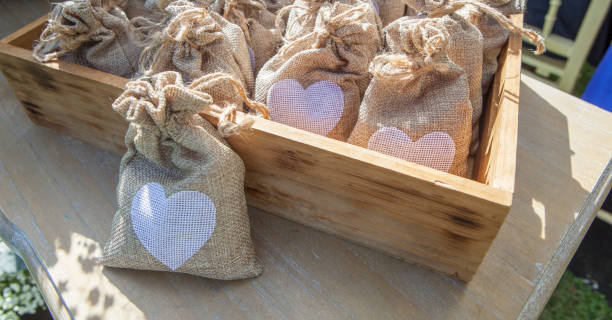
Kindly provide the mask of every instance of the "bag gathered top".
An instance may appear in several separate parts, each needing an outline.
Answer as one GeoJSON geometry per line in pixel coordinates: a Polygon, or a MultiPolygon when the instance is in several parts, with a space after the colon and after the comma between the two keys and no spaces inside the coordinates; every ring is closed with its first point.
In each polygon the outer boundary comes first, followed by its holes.
{"type": "Polygon", "coordinates": [[[206,9],[186,1],[177,1],[169,4],[165,9],[172,17],[164,28],[159,32],[155,32],[150,42],[143,51],[140,58],[140,67],[144,75],[152,75],[165,71],[178,71],[186,83],[208,74],[219,72],[229,74],[240,80],[250,93],[252,90],[254,80],[248,51],[242,30],[219,15],[206,9]]]}
{"type": "Polygon", "coordinates": [[[240,83],[230,75],[217,73],[198,78],[190,85],[184,85],[179,72],[163,72],[150,77],[128,83],[125,92],[115,100],[112,107],[130,123],[125,139],[127,150],[121,161],[119,182],[117,188],[118,210],[113,220],[110,239],[105,246],[101,262],[106,266],[123,268],[180,272],[217,279],[240,279],[254,277],[263,271],[255,255],[251,239],[244,189],[244,163],[223,139],[222,135],[236,134],[248,127],[248,120],[238,124],[220,124],[218,131],[199,114],[203,113],[215,115],[228,123],[232,119],[219,102],[209,93],[229,84],[234,88],[233,94],[241,97],[247,105],[257,109],[265,116],[265,107],[248,99],[240,83]]]}
{"type": "Polygon", "coordinates": [[[354,6],[335,1],[334,3],[323,3],[317,13],[316,24],[310,32],[286,43],[261,69],[256,79],[255,100],[265,103],[270,109],[271,120],[335,139],[345,141],[348,137],[357,119],[360,102],[371,78],[367,71],[368,64],[380,48],[381,44],[376,13],[371,3],[363,2],[354,6]]]}
{"type": "Polygon", "coordinates": [[[356,145],[456,175],[467,176],[467,159],[470,141],[472,114],[467,78],[465,72],[449,58],[447,52],[450,35],[445,26],[443,18],[433,18],[413,19],[405,17],[393,22],[383,30],[386,48],[384,53],[375,57],[369,67],[373,77],[368,87],[361,105],[357,123],[347,142],[356,145]]]}
{"type": "Polygon", "coordinates": [[[33,55],[40,62],[48,62],[59,58],[63,60],[87,66],[116,75],[129,78],[136,74],[138,70],[138,60],[142,47],[128,37],[128,30],[129,20],[120,7],[104,3],[100,0],[72,0],[55,4],[48,20],[47,25],[41,34],[39,42],[34,46],[33,55]]]}
{"type": "Polygon", "coordinates": [[[544,52],[544,39],[534,31],[519,26],[505,15],[520,12],[524,6],[524,1],[520,0],[406,0],[407,5],[420,12],[424,12],[429,15],[438,16],[454,12],[462,16],[476,27],[481,33],[483,37],[482,93],[487,93],[498,65],[497,60],[503,46],[507,41],[510,32],[518,33],[524,36],[537,46],[536,54],[540,54],[544,52]]]}
{"type": "Polygon", "coordinates": [[[276,15],[268,10],[266,3],[262,0],[214,0],[210,5],[211,10],[215,11],[229,21],[239,26],[243,31],[249,52],[253,71],[255,76],[267,60],[271,58],[282,44],[282,38],[275,27],[276,15]]]}

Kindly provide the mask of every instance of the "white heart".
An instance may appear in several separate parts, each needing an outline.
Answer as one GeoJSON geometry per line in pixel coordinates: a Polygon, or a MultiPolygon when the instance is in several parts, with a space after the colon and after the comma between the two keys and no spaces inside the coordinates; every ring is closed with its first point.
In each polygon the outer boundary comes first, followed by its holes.
{"type": "Polygon", "coordinates": [[[270,118],[274,121],[321,135],[327,135],[337,124],[341,118],[344,107],[344,96],[341,88],[335,83],[328,81],[319,81],[314,83],[305,90],[302,87],[295,79],[284,79],[275,83],[269,90],[267,96],[267,102],[270,109],[270,118]]]}
{"type": "Polygon", "coordinates": [[[132,227],[137,237],[146,249],[157,259],[173,271],[180,267],[200,249],[210,238],[215,228],[216,214],[216,209],[214,204],[208,196],[198,191],[182,191],[174,194],[167,199],[162,185],[155,183],[148,183],[139,189],[132,201],[131,214],[132,227]]]}
{"type": "Polygon", "coordinates": [[[415,142],[404,132],[394,127],[384,127],[375,132],[370,138],[368,142],[368,149],[374,150],[389,155],[430,167],[439,170],[447,172],[450,168],[456,151],[455,144],[451,136],[444,132],[436,131],[427,134],[423,136],[415,142]]]}

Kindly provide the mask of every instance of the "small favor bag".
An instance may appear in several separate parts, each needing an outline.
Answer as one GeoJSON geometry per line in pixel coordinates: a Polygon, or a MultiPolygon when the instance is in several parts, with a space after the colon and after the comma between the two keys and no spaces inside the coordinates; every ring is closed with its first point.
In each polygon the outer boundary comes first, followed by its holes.
{"type": "Polygon", "coordinates": [[[239,26],[244,33],[251,60],[254,76],[259,71],[265,62],[271,58],[282,44],[282,39],[275,27],[275,23],[276,15],[267,10],[266,3],[262,0],[215,0],[210,5],[212,10],[218,13],[231,22],[239,26]]]}
{"type": "Polygon", "coordinates": [[[248,91],[252,92],[254,81],[249,54],[244,36],[241,29],[215,13],[186,1],[177,1],[169,4],[165,10],[172,16],[166,27],[161,31],[154,34],[153,38],[143,51],[140,58],[140,67],[144,75],[151,75],[165,71],[179,71],[184,81],[189,82],[208,74],[218,72],[229,74],[239,79],[246,87],[248,91]]]}
{"type": "Polygon", "coordinates": [[[534,31],[527,29],[515,24],[506,14],[516,13],[520,12],[524,7],[524,2],[521,0],[406,0],[408,5],[418,11],[426,12],[431,16],[438,17],[450,13],[456,12],[476,27],[481,33],[483,37],[482,93],[486,94],[496,72],[498,64],[497,60],[502,48],[507,41],[510,32],[519,33],[529,39],[538,46],[536,53],[540,54],[544,52],[544,41],[542,37],[534,31]]]}
{"type": "MultiPolygon", "coordinates": [[[[498,57],[509,36],[511,28],[504,27],[503,23],[498,21],[499,17],[487,13],[492,12],[488,8],[481,10],[473,6],[468,6],[468,8],[459,11],[458,13],[471,21],[481,32],[483,36],[483,54],[482,87],[483,93],[487,93],[498,67],[498,57]]],[[[496,13],[500,12],[504,15],[519,13],[523,11],[524,7],[524,3],[520,0],[481,0],[479,1],[490,6],[496,13]]],[[[529,38],[535,41],[539,41],[534,37],[529,38]]],[[[538,49],[541,53],[543,49],[538,49]]]]}
{"type": "Polygon", "coordinates": [[[272,120],[321,135],[343,141],[347,139],[357,119],[359,105],[370,78],[367,72],[367,66],[376,53],[380,45],[379,33],[372,5],[365,3],[355,6],[336,2],[323,4],[318,12],[317,22],[313,31],[283,46],[275,56],[267,62],[259,72],[256,83],[255,100],[266,103],[270,109],[272,120]]]}
{"type": "Polygon", "coordinates": [[[40,62],[48,62],[58,58],[120,76],[130,78],[138,71],[138,59],[143,47],[129,39],[128,32],[129,20],[123,11],[117,6],[112,6],[99,0],[73,0],[55,4],[47,24],[33,50],[33,56],[40,62]]]}
{"type": "MultiPolygon", "coordinates": [[[[105,266],[135,269],[179,272],[223,280],[255,277],[263,271],[256,257],[251,239],[244,190],[244,165],[241,159],[227,144],[211,124],[198,114],[202,112],[225,113],[218,102],[209,92],[221,84],[235,85],[233,93],[242,97],[248,105],[258,108],[266,108],[247,98],[241,85],[229,75],[214,74],[198,79],[188,86],[184,85],[179,73],[164,72],[151,77],[149,81],[139,80],[128,83],[125,92],[114,101],[113,109],[131,123],[125,138],[127,150],[121,161],[119,184],[117,188],[118,210],[113,220],[110,239],[105,246],[101,261],[105,266]]],[[[239,125],[220,127],[224,134],[235,133],[239,125]]]]}
{"type": "Polygon", "coordinates": [[[460,176],[465,176],[470,139],[472,114],[466,73],[448,58],[446,51],[450,36],[441,19],[419,19],[401,18],[392,23],[383,30],[387,51],[373,60],[369,68],[374,76],[368,87],[360,108],[359,119],[347,142],[366,148],[460,176]]]}

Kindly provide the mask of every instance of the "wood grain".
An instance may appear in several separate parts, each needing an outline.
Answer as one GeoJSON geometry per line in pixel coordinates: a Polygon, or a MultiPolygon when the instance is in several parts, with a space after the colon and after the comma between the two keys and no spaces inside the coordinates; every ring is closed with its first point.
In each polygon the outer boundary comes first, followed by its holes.
{"type": "MultiPolygon", "coordinates": [[[[520,34],[511,34],[505,49],[501,53],[499,59],[500,63],[488,96],[487,103],[488,107],[484,108],[483,116],[481,120],[481,144],[476,156],[475,167],[475,179],[495,188],[511,192],[514,192],[516,161],[516,152],[518,123],[521,55],[522,40],[520,34]]],[[[517,25],[522,25],[523,15],[514,15],[512,19],[517,25]]]]}
{"type": "MultiPolygon", "coordinates": [[[[380,250],[395,257],[422,265],[467,281],[476,271],[504,220],[511,204],[514,180],[517,118],[517,101],[506,97],[518,95],[519,74],[516,67],[520,62],[520,38],[513,37],[507,54],[503,56],[490,109],[485,115],[483,138],[485,151],[478,154],[480,182],[459,177],[263,119],[257,120],[248,133],[228,139],[233,148],[243,159],[247,168],[246,185],[249,204],[275,214],[380,250]]],[[[21,29],[0,44],[0,66],[32,122],[112,151],[123,152],[123,138],[127,125],[109,106],[122,91],[127,79],[63,61],[41,64],[33,59],[26,43],[33,40],[45,22],[44,17],[21,29]]]]}

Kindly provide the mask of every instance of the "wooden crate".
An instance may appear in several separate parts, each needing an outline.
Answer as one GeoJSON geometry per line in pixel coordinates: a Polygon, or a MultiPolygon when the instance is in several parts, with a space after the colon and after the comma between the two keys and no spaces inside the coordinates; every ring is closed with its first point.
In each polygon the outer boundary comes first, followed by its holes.
{"type": "MultiPolygon", "coordinates": [[[[510,208],[514,186],[518,117],[521,41],[520,36],[512,36],[500,59],[500,66],[494,81],[481,124],[481,146],[475,161],[473,180],[459,177],[263,119],[257,120],[249,134],[229,139],[230,144],[244,160],[247,169],[246,182],[247,198],[250,205],[382,251],[401,259],[419,264],[464,280],[469,280],[476,271],[502,224],[510,208]]],[[[83,140],[105,149],[120,152],[124,150],[123,138],[128,124],[109,107],[128,80],[117,76],[62,61],[40,64],[32,57],[31,48],[44,26],[47,17],[42,17],[0,41],[0,67],[32,121],[37,124],[83,140]]],[[[513,18],[520,23],[523,16],[518,15],[513,18]]]]}

